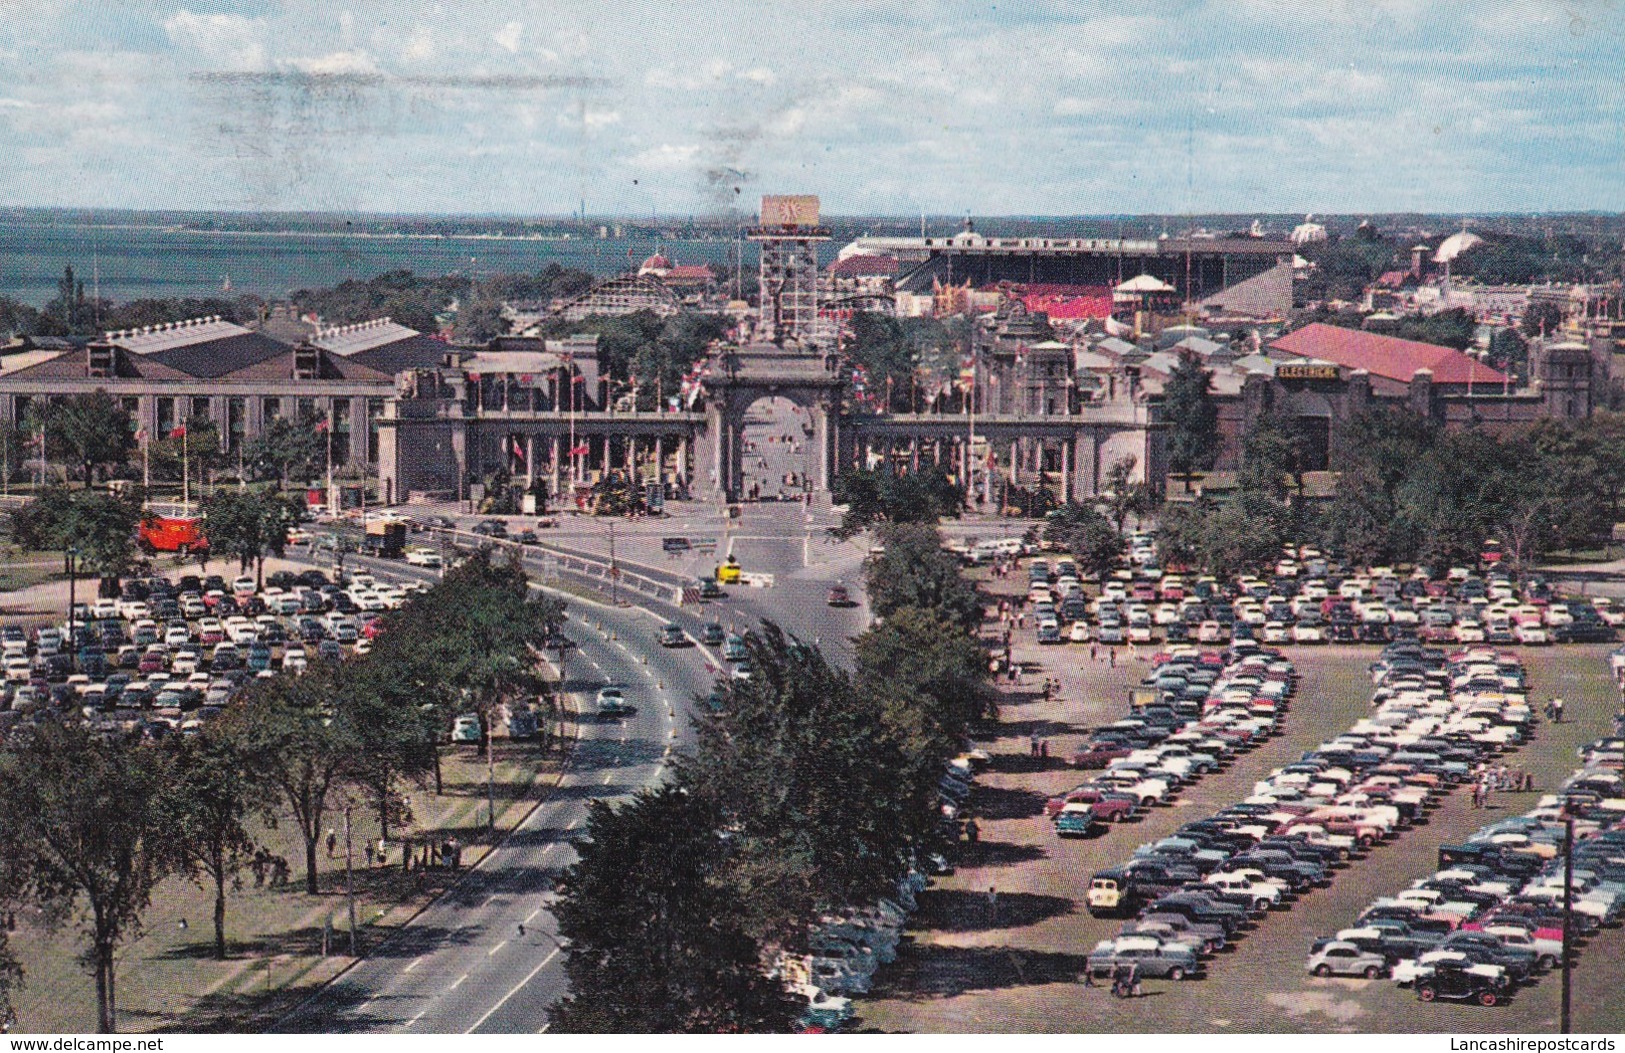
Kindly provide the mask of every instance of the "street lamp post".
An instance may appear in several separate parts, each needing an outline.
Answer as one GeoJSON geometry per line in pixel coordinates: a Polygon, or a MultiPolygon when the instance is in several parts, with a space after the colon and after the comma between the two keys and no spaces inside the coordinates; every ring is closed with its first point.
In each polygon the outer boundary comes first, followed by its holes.
{"type": "Polygon", "coordinates": [[[78,547],[70,545],[65,551],[64,556],[69,584],[68,638],[67,645],[70,673],[76,672],[76,590],[78,547]]]}

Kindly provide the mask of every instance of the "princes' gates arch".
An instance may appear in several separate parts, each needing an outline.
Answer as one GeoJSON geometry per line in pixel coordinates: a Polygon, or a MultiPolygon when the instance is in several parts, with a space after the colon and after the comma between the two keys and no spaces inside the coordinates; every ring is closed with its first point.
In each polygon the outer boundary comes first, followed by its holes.
{"type": "Polygon", "coordinates": [[[541,480],[555,496],[587,485],[602,471],[625,471],[648,483],[669,483],[699,499],[737,501],[744,495],[744,433],[748,411],[759,399],[785,398],[810,414],[812,452],[809,480],[814,495],[827,496],[836,476],[847,467],[889,465],[913,469],[937,464],[959,480],[970,478],[973,497],[992,503],[999,478],[1029,486],[1043,474],[1059,500],[1094,495],[1112,462],[1132,455],[1142,477],[1158,479],[1165,470],[1163,427],[1152,408],[1122,392],[1107,400],[1084,402],[1072,412],[998,415],[951,413],[876,414],[847,411],[847,376],[835,353],[810,353],[770,343],[716,350],[692,412],[564,412],[557,408],[501,408],[454,397],[433,401],[404,397],[387,401],[380,419],[380,478],[387,499],[400,500],[422,492],[469,497],[470,485],[500,468],[525,485],[541,480]]]}

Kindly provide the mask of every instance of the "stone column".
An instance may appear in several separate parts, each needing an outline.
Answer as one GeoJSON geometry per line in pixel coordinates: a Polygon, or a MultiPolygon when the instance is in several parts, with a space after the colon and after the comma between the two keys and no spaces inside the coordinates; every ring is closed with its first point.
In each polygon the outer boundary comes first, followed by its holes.
{"type": "Polygon", "coordinates": [[[556,503],[560,488],[561,450],[561,439],[556,435],[551,438],[551,492],[554,496],[556,503]]]}
{"type": "Polygon", "coordinates": [[[1070,445],[1069,441],[1063,440],[1060,445],[1061,465],[1061,499],[1062,505],[1071,501],[1072,487],[1070,445]]]}

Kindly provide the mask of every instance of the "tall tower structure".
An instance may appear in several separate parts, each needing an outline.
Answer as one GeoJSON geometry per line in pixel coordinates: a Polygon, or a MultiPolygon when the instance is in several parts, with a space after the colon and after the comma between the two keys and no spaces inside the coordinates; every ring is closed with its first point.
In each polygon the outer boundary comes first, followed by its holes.
{"type": "Polygon", "coordinates": [[[759,225],[748,230],[748,237],[760,245],[759,294],[762,321],[774,344],[797,343],[805,346],[812,340],[817,320],[817,243],[830,239],[830,230],[819,223],[820,201],[816,195],[769,195],[762,197],[759,225]]]}

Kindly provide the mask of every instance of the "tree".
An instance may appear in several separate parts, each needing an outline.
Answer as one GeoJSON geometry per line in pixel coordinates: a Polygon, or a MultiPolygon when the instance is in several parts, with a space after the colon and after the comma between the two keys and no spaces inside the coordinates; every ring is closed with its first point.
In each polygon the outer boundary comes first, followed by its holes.
{"type": "Polygon", "coordinates": [[[116,579],[129,568],[134,552],[133,536],[141,515],[140,506],[134,498],[89,490],[70,491],[64,487],[49,487],[15,515],[13,529],[18,543],[37,548],[76,548],[86,569],[107,579],[116,579]]]}
{"type": "Polygon", "coordinates": [[[980,625],[984,613],[983,604],[973,585],[960,574],[957,560],[942,548],[940,535],[934,527],[922,524],[900,523],[881,526],[878,538],[882,551],[870,559],[867,570],[866,591],[871,608],[879,618],[886,618],[902,607],[934,609],[966,632],[974,631],[980,625]]]}
{"type": "Polygon", "coordinates": [[[241,571],[246,572],[252,564],[255,568],[257,582],[263,582],[263,564],[267,554],[279,557],[284,553],[288,529],[300,522],[299,510],[289,499],[273,491],[220,490],[210,495],[203,503],[211,549],[214,554],[228,558],[237,557],[241,571]]]}
{"type": "Polygon", "coordinates": [[[807,921],[818,908],[871,900],[893,886],[907,864],[908,849],[924,825],[936,823],[934,789],[939,770],[909,779],[910,758],[893,727],[876,721],[872,703],[845,672],[828,664],[817,650],[785,635],[776,625],[767,622],[744,637],[753,672],[750,680],[730,682],[722,711],[700,725],[693,755],[679,763],[680,778],[719,816],[718,827],[732,831],[733,850],[725,879],[737,898],[736,915],[758,940],[804,945],[807,921]]]}
{"type": "Polygon", "coordinates": [[[1521,317],[1519,327],[1523,335],[1530,337],[1555,335],[1561,328],[1564,320],[1563,312],[1559,305],[1549,300],[1537,300],[1530,303],[1521,317]]]}
{"type": "Polygon", "coordinates": [[[1078,561],[1080,568],[1090,577],[1103,581],[1120,563],[1123,551],[1123,538],[1108,520],[1094,506],[1073,502],[1047,516],[1044,532],[1045,540],[1065,547],[1078,561]]]}
{"type": "Polygon", "coordinates": [[[642,791],[619,810],[600,800],[591,804],[586,839],[577,842],[578,859],[558,881],[560,898],[553,908],[566,946],[570,994],[548,1010],[554,1030],[576,1033],[775,1033],[787,1031],[797,1005],[779,982],[763,975],[761,945],[739,925],[736,904],[720,873],[730,852],[715,814],[704,799],[675,786],[642,791]]]}
{"type": "Polygon", "coordinates": [[[884,708],[907,703],[919,713],[897,721],[918,727],[927,737],[929,754],[940,761],[955,752],[973,723],[993,713],[994,701],[987,689],[988,657],[985,647],[937,610],[908,607],[898,609],[883,622],[871,626],[855,640],[856,681],[875,696],[884,708]]]}
{"type": "Polygon", "coordinates": [[[1112,462],[1107,471],[1105,498],[1112,522],[1118,533],[1123,533],[1128,517],[1146,515],[1154,507],[1150,488],[1142,481],[1134,481],[1133,474],[1138,462],[1134,455],[1127,455],[1112,462]]]}
{"type": "Polygon", "coordinates": [[[321,418],[312,413],[301,416],[297,419],[277,418],[268,422],[262,434],[248,442],[243,453],[245,465],[257,479],[275,478],[285,490],[292,478],[313,479],[325,468],[327,447],[330,436],[321,426],[321,418]]]}
{"type": "Polygon", "coordinates": [[[76,916],[90,944],[87,956],[95,974],[99,1032],[116,1031],[116,952],[127,938],[140,932],[140,918],[166,868],[157,835],[158,802],[170,775],[164,753],[118,739],[98,739],[82,726],[44,722],[33,725],[20,748],[0,754],[0,823],[10,829],[3,841],[29,857],[28,894],[55,922],[76,916]]]}
{"type": "Polygon", "coordinates": [[[198,486],[211,472],[226,464],[218,428],[213,420],[203,415],[195,415],[184,422],[184,436],[177,433],[180,429],[164,434],[149,443],[148,457],[154,478],[179,482],[189,473],[193,486],[198,486]]]}
{"type": "Polygon", "coordinates": [[[935,525],[944,517],[958,516],[964,497],[941,468],[931,467],[918,472],[854,469],[838,474],[831,494],[834,503],[846,506],[841,523],[829,531],[839,540],[846,540],[879,523],[909,523],[935,525]]]}
{"type": "Polygon", "coordinates": [[[156,826],[159,850],[170,870],[185,874],[201,885],[205,879],[213,886],[215,958],[227,959],[225,928],[227,888],[257,847],[247,828],[247,817],[256,794],[250,771],[236,743],[216,726],[193,738],[173,737],[170,747],[170,770],[174,773],[158,800],[159,821],[156,826]]]}
{"type": "Polygon", "coordinates": [[[224,734],[236,742],[249,772],[262,791],[256,803],[268,815],[284,808],[294,819],[304,841],[306,891],[317,895],[317,848],[325,819],[340,793],[363,773],[362,739],[354,723],[356,709],[348,704],[353,684],[344,662],[320,661],[311,664],[301,675],[251,680],[239,704],[218,718],[224,734]]]}
{"type": "Polygon", "coordinates": [[[80,464],[87,488],[95,483],[95,469],[123,463],[134,446],[134,436],[129,414],[105,389],[89,393],[74,395],[53,406],[46,420],[47,455],[80,464]]]}
{"type": "Polygon", "coordinates": [[[1218,411],[1210,387],[1211,373],[1202,367],[1194,355],[1184,355],[1164,386],[1163,411],[1169,427],[1167,444],[1169,463],[1174,473],[1184,478],[1187,491],[1194,472],[1212,468],[1219,452],[1218,411]]]}

